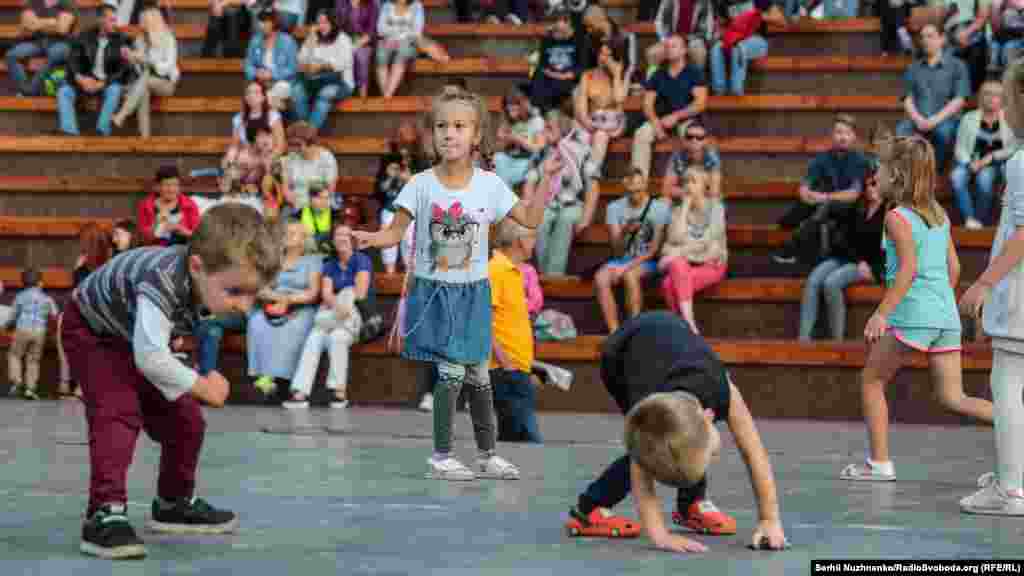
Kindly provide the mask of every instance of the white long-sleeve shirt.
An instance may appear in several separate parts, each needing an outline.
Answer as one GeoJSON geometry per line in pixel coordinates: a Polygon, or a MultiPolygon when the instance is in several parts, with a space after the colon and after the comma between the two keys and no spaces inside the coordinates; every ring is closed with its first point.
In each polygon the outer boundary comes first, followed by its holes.
{"type": "Polygon", "coordinates": [[[425,23],[425,15],[422,3],[417,0],[408,5],[408,11],[403,15],[397,15],[394,2],[389,1],[382,6],[378,19],[377,26],[378,35],[383,39],[402,40],[411,40],[422,36],[425,23]]]}
{"type": "Polygon", "coordinates": [[[350,89],[354,87],[353,62],[353,46],[350,36],[340,31],[332,44],[323,44],[319,42],[315,34],[309,34],[303,44],[298,56],[298,62],[300,66],[316,63],[328,65],[332,70],[341,73],[343,79],[348,85],[350,89]]]}

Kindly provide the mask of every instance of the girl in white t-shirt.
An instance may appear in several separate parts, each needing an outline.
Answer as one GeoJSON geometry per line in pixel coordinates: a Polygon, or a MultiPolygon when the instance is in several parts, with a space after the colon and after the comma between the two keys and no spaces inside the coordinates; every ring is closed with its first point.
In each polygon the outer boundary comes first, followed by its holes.
{"type": "Polygon", "coordinates": [[[395,201],[395,217],[387,229],[377,232],[354,232],[359,249],[394,246],[400,242],[410,223],[414,221],[415,267],[407,295],[403,357],[437,364],[438,378],[434,398],[434,453],[428,461],[427,477],[449,480],[472,480],[478,477],[519,479],[518,468],[495,454],[496,432],[488,369],[492,343],[491,299],[487,265],[489,226],[509,216],[526,227],[537,228],[543,219],[544,202],[522,203],[495,173],[473,167],[472,155],[482,147],[488,116],[485,101],[473,93],[449,90],[434,98],[428,119],[439,164],[412,177],[395,201]],[[451,455],[452,427],[458,394],[465,383],[470,385],[470,409],[478,451],[475,472],[451,455]]]}

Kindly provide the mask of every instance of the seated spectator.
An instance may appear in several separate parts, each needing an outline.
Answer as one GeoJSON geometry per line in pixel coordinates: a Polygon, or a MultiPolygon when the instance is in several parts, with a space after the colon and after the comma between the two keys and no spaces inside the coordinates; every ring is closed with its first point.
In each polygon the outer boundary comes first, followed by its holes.
{"type": "Polygon", "coordinates": [[[977,229],[993,224],[994,217],[993,204],[997,183],[1002,180],[1005,162],[1016,149],[1016,140],[1006,120],[1002,105],[1002,83],[995,81],[988,81],[982,85],[978,99],[980,107],[966,113],[960,121],[954,154],[955,164],[951,174],[953,195],[966,228],[977,229]],[[973,199],[970,191],[973,180],[975,194],[973,199]]]}
{"type": "Polygon", "coordinates": [[[148,0],[141,16],[141,25],[143,32],[136,38],[134,50],[127,51],[125,55],[128,61],[135,66],[137,77],[129,89],[121,108],[112,118],[112,123],[118,127],[122,126],[126,118],[138,110],[138,120],[140,135],[147,139],[151,135],[150,118],[152,93],[165,97],[173,95],[180,77],[177,42],[172,31],[168,26],[154,0],[148,0]]]}
{"type": "Polygon", "coordinates": [[[243,58],[242,32],[248,18],[247,4],[246,0],[211,0],[208,21],[201,52],[202,58],[216,58],[221,51],[224,58],[243,58]]]}
{"type": "Polygon", "coordinates": [[[299,220],[306,229],[306,254],[318,254],[324,256],[331,254],[334,250],[332,242],[333,218],[330,202],[330,189],[322,188],[317,183],[310,191],[310,203],[302,209],[299,215],[299,220]]]}
{"type": "MultiPolygon", "coordinates": [[[[855,118],[847,114],[837,114],[833,123],[831,149],[817,154],[809,165],[808,171],[799,188],[799,201],[779,220],[779,226],[785,229],[797,229],[806,224],[815,225],[831,219],[841,207],[851,205],[859,198],[868,172],[869,164],[865,156],[854,148],[857,139],[855,118]]],[[[806,264],[816,264],[821,256],[818,242],[807,242],[803,231],[797,230],[781,250],[772,257],[779,264],[795,264],[799,259],[806,264]]]]}
{"type": "Polygon", "coordinates": [[[258,295],[259,304],[249,316],[246,329],[248,372],[255,380],[255,386],[266,394],[275,387],[275,380],[291,381],[295,373],[303,347],[312,329],[320,294],[322,262],[320,256],[305,256],[306,230],[302,223],[291,219],[285,225],[282,267],[275,281],[258,295]]]}
{"type": "Polygon", "coordinates": [[[708,143],[709,135],[706,126],[698,119],[688,125],[682,137],[676,140],[677,150],[672,154],[664,172],[661,195],[665,199],[686,197],[683,187],[683,176],[690,167],[697,167],[702,169],[706,176],[708,186],[707,194],[710,199],[722,200],[721,182],[722,184],[721,157],[717,147],[708,143]]]}
{"type": "Polygon", "coordinates": [[[596,295],[609,333],[613,333],[619,328],[619,316],[613,288],[622,283],[625,287],[626,310],[630,318],[641,312],[643,304],[643,280],[657,273],[657,258],[670,217],[669,208],[662,200],[652,197],[648,192],[647,180],[642,171],[634,168],[624,182],[628,194],[608,205],[606,215],[613,257],[597,271],[594,281],[596,295]]]}
{"type": "Polygon", "coordinates": [[[379,5],[378,0],[337,0],[337,20],[352,41],[354,53],[354,84],[361,98],[367,98],[370,78],[370,67],[379,14],[379,5]]]}
{"type": "Polygon", "coordinates": [[[414,61],[418,53],[422,52],[435,61],[445,64],[451,60],[446,51],[441,45],[424,35],[425,15],[424,8],[420,0],[391,0],[383,4],[378,17],[377,26],[378,40],[376,50],[376,61],[378,86],[385,98],[393,97],[401,84],[408,66],[414,61]]]}
{"type": "Polygon", "coordinates": [[[262,122],[255,121],[250,124],[248,128],[254,128],[255,138],[249,142],[230,147],[221,161],[221,192],[226,193],[236,181],[246,193],[258,193],[265,177],[271,172],[276,157],[274,145],[274,138],[271,128],[262,122]]]}
{"type": "Polygon", "coordinates": [[[255,142],[257,132],[261,126],[268,127],[273,135],[273,150],[275,155],[284,154],[286,147],[285,132],[281,114],[271,107],[264,88],[259,82],[254,81],[247,83],[241,111],[232,118],[232,146],[227,153],[234,158],[241,154],[241,146],[255,142]]]}
{"type": "Polygon", "coordinates": [[[845,338],[846,315],[845,290],[850,285],[880,282],[883,277],[884,255],[882,248],[883,227],[886,213],[880,193],[877,171],[873,170],[867,179],[864,194],[851,209],[847,210],[843,223],[842,241],[830,257],[820,262],[812,271],[804,284],[801,311],[799,339],[805,342],[810,341],[818,315],[819,301],[823,294],[828,310],[828,319],[833,341],[845,338]]]}
{"type": "Polygon", "coordinates": [[[345,408],[348,404],[346,390],[347,386],[350,348],[358,339],[363,320],[355,303],[371,297],[372,262],[364,252],[354,251],[350,228],[343,225],[336,225],[333,235],[336,256],[325,260],[322,270],[320,310],[316,314],[313,328],[305,342],[300,360],[291,384],[291,399],[284,404],[288,408],[302,408],[308,406],[308,400],[322,353],[326,347],[330,357],[330,365],[325,387],[334,392],[329,405],[334,408],[345,408]]]}
{"type": "Polygon", "coordinates": [[[333,12],[321,11],[306,38],[298,57],[300,72],[298,80],[293,84],[291,96],[296,108],[296,115],[299,120],[309,122],[316,130],[320,130],[336,103],[352,95],[354,89],[353,66],[353,52],[351,39],[337,24],[333,12]],[[313,111],[309,111],[309,98],[314,100],[313,111]]]}
{"type": "Polygon", "coordinates": [[[647,121],[634,133],[632,155],[632,167],[643,173],[645,181],[650,172],[652,151],[655,142],[664,140],[672,132],[682,135],[690,120],[705,112],[707,100],[707,87],[704,73],[696,67],[687,65],[686,45],[680,36],[674,34],[666,42],[666,65],[657,71],[649,80],[644,94],[643,111],[647,121]]]}
{"type": "Polygon", "coordinates": [[[910,54],[914,52],[914,44],[913,39],[907,27],[912,8],[915,3],[896,0],[896,2],[882,2],[877,5],[879,14],[881,47],[883,56],[905,53],[910,54]]]}
{"type": "Polygon", "coordinates": [[[680,204],[673,208],[664,243],[661,248],[658,270],[666,275],[661,284],[663,297],[672,310],[688,322],[695,333],[700,333],[695,322],[693,307],[693,297],[699,292],[721,282],[725,278],[728,258],[725,210],[722,200],[707,197],[708,183],[707,174],[699,168],[691,167],[684,174],[685,193],[680,204]]]}
{"type": "Polygon", "coordinates": [[[544,217],[537,236],[537,261],[542,274],[546,276],[564,276],[567,272],[570,248],[574,238],[584,231],[592,222],[599,201],[599,185],[598,180],[584,176],[582,166],[587,153],[586,147],[577,139],[569,138],[558,139],[559,132],[569,127],[570,119],[553,110],[549,114],[548,129],[550,139],[557,144],[545,153],[543,164],[530,172],[540,175],[528,177],[528,183],[524,191],[524,198],[531,198],[535,194],[542,194],[546,205],[544,217]],[[536,180],[540,180],[534,189],[532,183],[536,180]]]}
{"type": "Polygon", "coordinates": [[[532,108],[528,97],[516,87],[502,99],[502,112],[496,132],[495,145],[496,152],[494,157],[495,171],[509,187],[515,189],[525,181],[531,158],[544,148],[544,120],[537,110],[532,108]]]}
{"type": "Polygon", "coordinates": [[[199,223],[200,217],[198,207],[192,199],[181,192],[179,173],[176,165],[162,166],[156,173],[154,192],[139,203],[137,221],[140,235],[144,244],[148,245],[152,244],[169,245],[186,243],[199,223]]]}
{"type": "Polygon", "coordinates": [[[205,195],[194,195],[190,197],[196,204],[201,217],[210,209],[221,204],[230,203],[246,204],[262,214],[264,213],[264,202],[258,186],[249,184],[243,184],[240,178],[240,172],[237,166],[232,166],[218,178],[218,189],[219,195],[212,197],[205,195]]]}
{"type": "Polygon", "coordinates": [[[524,201],[529,201],[533,194],[540,179],[542,169],[541,167],[545,159],[552,154],[559,154],[558,150],[563,138],[571,133],[574,127],[574,121],[559,110],[553,109],[544,114],[544,147],[531,157],[527,173],[520,198],[524,201]]]}
{"type": "Polygon", "coordinates": [[[621,51],[615,51],[610,44],[602,44],[596,66],[583,74],[575,94],[574,112],[578,127],[576,136],[582,143],[590,148],[589,157],[583,167],[584,174],[587,178],[598,179],[602,176],[607,150],[611,141],[623,135],[626,125],[624,106],[628,88],[622,60],[621,51]]]}
{"type": "Polygon", "coordinates": [[[111,232],[110,237],[113,249],[112,255],[115,256],[123,252],[133,249],[138,246],[138,240],[135,223],[129,219],[123,219],[116,222],[111,232]]]}
{"type": "MultiPolygon", "coordinates": [[[[626,84],[627,92],[633,82],[641,79],[642,74],[633,75],[639,64],[637,58],[637,42],[635,33],[623,30],[608,14],[605,8],[597,4],[591,4],[585,10],[582,20],[586,57],[583,70],[600,67],[601,49],[607,45],[615,55],[615,60],[622,64],[622,74],[626,84]]],[[[642,91],[642,85],[638,86],[642,91]]]]}
{"type": "MultiPolygon", "coordinates": [[[[0,305],[0,328],[5,328],[9,326],[13,317],[13,307],[6,305],[0,305]]],[[[0,295],[2,295],[4,291],[4,286],[2,281],[0,281],[0,295]]]]}
{"type": "Polygon", "coordinates": [[[1019,57],[1024,49],[1024,0],[994,0],[991,5],[989,23],[992,31],[989,47],[990,53],[989,60],[991,69],[1002,70],[1012,61],[1019,57]]]}
{"type": "Polygon", "coordinates": [[[938,4],[945,9],[941,26],[947,39],[947,49],[964,63],[969,73],[971,94],[976,93],[985,79],[987,73],[988,57],[988,43],[986,32],[990,19],[990,11],[988,3],[975,0],[939,0],[938,4]]]}
{"type": "Polygon", "coordinates": [[[53,299],[43,291],[42,277],[39,271],[28,266],[22,273],[22,280],[24,287],[15,297],[11,321],[15,326],[15,333],[8,352],[10,395],[19,395],[26,399],[35,400],[39,398],[36,391],[49,320],[57,316],[59,311],[53,299]]]}
{"type": "Polygon", "coordinates": [[[491,287],[493,342],[489,373],[494,396],[494,407],[498,428],[497,441],[543,443],[535,413],[535,384],[531,377],[534,354],[534,338],[522,273],[518,267],[530,258],[535,242],[535,232],[522,226],[511,219],[505,219],[500,223],[493,253],[488,265],[488,274],[491,287]]]}
{"type": "Polygon", "coordinates": [[[100,135],[109,136],[111,131],[111,120],[120,102],[124,82],[130,79],[131,69],[123,54],[130,45],[130,39],[116,30],[116,16],[112,7],[105,5],[99,8],[99,25],[79,35],[73,43],[66,65],[67,81],[57,90],[57,98],[60,132],[66,135],[79,135],[76,107],[76,101],[80,93],[101,97],[102,103],[97,123],[97,131],[100,135]]]}
{"type": "Polygon", "coordinates": [[[341,210],[341,199],[335,195],[338,175],[337,161],[331,151],[315,143],[316,130],[308,124],[300,122],[288,127],[288,139],[289,153],[283,160],[283,192],[285,201],[296,216],[309,203],[311,187],[315,187],[328,190],[331,200],[331,209],[341,210]]]}
{"type": "Polygon", "coordinates": [[[275,0],[273,7],[277,15],[277,23],[278,29],[291,35],[294,34],[295,28],[305,21],[307,6],[307,0],[275,0]]]}
{"type": "Polygon", "coordinates": [[[660,0],[654,22],[658,41],[649,46],[646,53],[647,64],[652,71],[665,62],[667,49],[666,40],[675,34],[686,40],[689,63],[700,69],[706,69],[708,49],[715,35],[717,29],[714,5],[711,0],[660,0]]]}
{"type": "Polygon", "coordinates": [[[244,62],[244,77],[249,82],[259,82],[268,92],[273,87],[282,86],[281,90],[294,84],[298,70],[298,46],[294,38],[289,34],[283,34],[279,32],[276,14],[273,9],[265,9],[259,13],[259,30],[250,38],[246,58],[244,62]]]}
{"type": "Polygon", "coordinates": [[[767,14],[772,8],[770,0],[756,0],[752,3],[748,0],[728,0],[720,6],[720,39],[712,45],[709,56],[712,91],[715,95],[733,94],[741,97],[745,92],[745,84],[749,62],[767,56],[768,44],[766,38],[767,14]],[[728,60],[729,66],[727,91],[727,79],[726,64],[728,60]]]}
{"type": "Polygon", "coordinates": [[[551,17],[554,23],[541,43],[539,63],[531,81],[530,90],[531,103],[543,113],[551,109],[560,108],[563,102],[573,91],[584,68],[586,56],[575,36],[569,14],[565,9],[559,9],[552,12],[551,17]]]}
{"type": "Polygon", "coordinates": [[[944,36],[934,25],[928,24],[920,31],[925,56],[914,61],[906,71],[903,101],[908,118],[897,125],[896,132],[898,136],[908,136],[917,133],[927,138],[935,148],[936,168],[940,173],[947,164],[952,153],[961,111],[970,95],[969,75],[963,62],[949,53],[943,50],[944,36]]]}
{"type": "MultiPolygon", "coordinates": [[[[380,207],[378,220],[380,228],[387,228],[394,219],[396,209],[394,203],[402,189],[412,176],[409,157],[394,151],[382,159],[375,182],[375,197],[380,207]]],[[[394,274],[397,270],[397,262],[399,254],[399,246],[381,249],[381,258],[387,274],[394,274]]]]}
{"type": "Polygon", "coordinates": [[[79,20],[79,12],[74,0],[24,0],[17,29],[17,41],[6,53],[8,75],[15,85],[15,89],[18,94],[26,96],[39,96],[43,94],[44,80],[57,68],[65,63],[70,52],[74,33],[79,20]],[[22,61],[43,55],[47,58],[45,64],[29,80],[22,61]]]}

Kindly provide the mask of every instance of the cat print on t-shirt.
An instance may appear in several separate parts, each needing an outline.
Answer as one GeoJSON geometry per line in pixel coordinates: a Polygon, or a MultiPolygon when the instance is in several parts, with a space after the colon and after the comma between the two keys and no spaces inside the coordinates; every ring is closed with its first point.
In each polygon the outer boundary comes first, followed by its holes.
{"type": "Polygon", "coordinates": [[[431,240],[430,247],[431,271],[442,271],[468,269],[471,265],[474,248],[478,242],[479,223],[475,221],[464,210],[461,202],[456,201],[445,210],[436,203],[432,203],[429,230],[431,240]]]}

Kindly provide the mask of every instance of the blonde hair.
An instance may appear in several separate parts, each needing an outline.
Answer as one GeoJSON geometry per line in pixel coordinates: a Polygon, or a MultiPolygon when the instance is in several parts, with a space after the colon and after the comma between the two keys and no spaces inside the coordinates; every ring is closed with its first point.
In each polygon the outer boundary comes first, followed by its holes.
{"type": "Polygon", "coordinates": [[[200,257],[207,273],[214,274],[236,266],[249,267],[259,274],[264,283],[272,282],[281,268],[282,243],[281,238],[282,227],[265,221],[258,211],[250,206],[232,202],[213,207],[204,214],[189,243],[189,253],[200,257]]]}
{"type": "Polygon", "coordinates": [[[946,213],[935,198],[935,191],[937,180],[935,153],[931,144],[921,136],[894,137],[885,135],[873,144],[880,163],[884,168],[888,178],[880,182],[880,192],[883,202],[894,205],[900,205],[910,208],[922,217],[929,226],[939,226],[947,221],[946,213]]]}
{"type": "Polygon", "coordinates": [[[1018,58],[1008,65],[1002,80],[1003,93],[1002,98],[1005,103],[1004,110],[1007,122],[1017,138],[1024,137],[1024,60],[1018,58]]]}
{"type": "Polygon", "coordinates": [[[434,140],[434,124],[444,106],[454,103],[467,105],[474,110],[476,117],[476,130],[480,141],[475,150],[479,152],[484,159],[490,159],[492,154],[490,115],[487,105],[487,101],[478,94],[452,86],[445,88],[432,98],[431,105],[425,117],[425,123],[429,130],[429,146],[433,156],[437,157],[436,144],[434,140]]]}
{"type": "Polygon", "coordinates": [[[689,393],[677,392],[653,394],[637,403],[626,415],[625,443],[630,456],[640,467],[648,472],[659,482],[675,485],[696,483],[704,477],[708,459],[705,455],[711,443],[711,433],[704,417],[702,406],[696,397],[689,393]]]}

